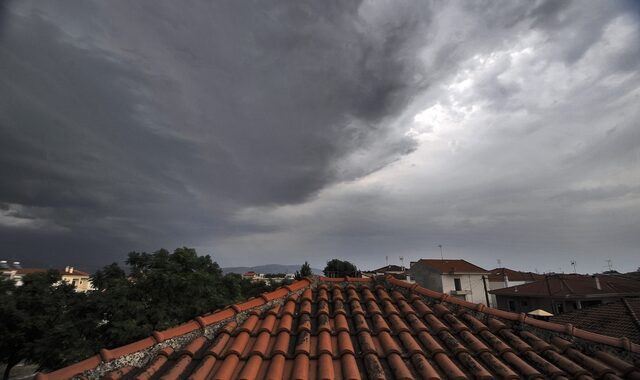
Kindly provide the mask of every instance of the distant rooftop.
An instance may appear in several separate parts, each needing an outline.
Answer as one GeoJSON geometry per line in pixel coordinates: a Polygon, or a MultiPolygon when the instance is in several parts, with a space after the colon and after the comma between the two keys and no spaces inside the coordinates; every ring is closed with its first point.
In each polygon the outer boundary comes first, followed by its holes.
{"type": "Polygon", "coordinates": [[[508,268],[497,268],[490,270],[489,281],[496,282],[505,280],[505,275],[509,281],[535,281],[544,279],[544,275],[539,274],[535,273],[529,272],[516,271],[508,268]]]}
{"type": "Polygon", "coordinates": [[[443,274],[448,273],[476,273],[480,274],[485,273],[490,273],[487,270],[475,265],[470,263],[463,259],[420,259],[412,265],[422,265],[427,266],[438,271],[443,274]]]}
{"type": "Polygon", "coordinates": [[[524,296],[551,297],[563,297],[567,298],[576,297],[582,297],[598,295],[640,295],[640,281],[626,277],[613,275],[598,275],[594,276],[577,274],[556,274],[554,275],[547,275],[545,279],[525,284],[490,291],[490,293],[497,295],[524,296]]]}

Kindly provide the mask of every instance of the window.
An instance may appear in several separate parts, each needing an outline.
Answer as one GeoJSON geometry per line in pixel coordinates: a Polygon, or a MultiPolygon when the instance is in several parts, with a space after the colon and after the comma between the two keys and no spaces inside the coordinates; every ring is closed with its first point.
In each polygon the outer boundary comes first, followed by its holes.
{"type": "Polygon", "coordinates": [[[456,291],[458,291],[462,290],[461,281],[459,278],[454,278],[454,286],[456,291]]]}
{"type": "Polygon", "coordinates": [[[515,302],[514,300],[510,300],[509,299],[508,304],[509,311],[516,311],[516,307],[515,302]]]}

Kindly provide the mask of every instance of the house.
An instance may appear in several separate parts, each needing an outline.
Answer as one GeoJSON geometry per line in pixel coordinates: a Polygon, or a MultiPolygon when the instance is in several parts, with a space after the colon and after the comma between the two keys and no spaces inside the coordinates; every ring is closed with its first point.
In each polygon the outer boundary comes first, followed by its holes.
{"type": "Polygon", "coordinates": [[[390,275],[398,279],[407,281],[411,283],[414,282],[410,276],[408,269],[406,267],[391,264],[373,270],[361,272],[363,277],[370,277],[390,275]]]}
{"type": "Polygon", "coordinates": [[[537,309],[543,309],[556,315],[584,308],[616,301],[622,297],[633,297],[640,296],[640,281],[627,277],[615,275],[609,275],[556,274],[547,276],[542,280],[490,291],[490,293],[496,296],[498,308],[509,311],[520,312],[527,312],[537,309]]]}
{"type": "MultiPolygon", "coordinates": [[[[510,287],[511,286],[522,285],[531,282],[538,281],[544,279],[544,275],[530,272],[523,272],[505,268],[497,268],[490,270],[488,277],[489,290],[493,290],[510,287]]],[[[497,307],[497,300],[495,294],[490,294],[491,307],[497,307]]]]}
{"type": "Polygon", "coordinates": [[[468,262],[462,259],[421,259],[416,262],[412,262],[409,270],[413,280],[420,285],[426,288],[445,293],[464,300],[476,303],[489,304],[488,297],[488,286],[486,282],[489,271],[468,262]]]}
{"type": "MultiPolygon", "coordinates": [[[[73,267],[67,266],[62,270],[59,270],[61,276],[61,280],[69,284],[74,285],[77,292],[86,292],[93,289],[89,273],[78,270],[73,267]]],[[[15,282],[16,286],[23,286],[23,277],[29,274],[36,273],[44,273],[49,269],[39,268],[22,268],[18,262],[14,262],[12,266],[11,266],[2,261],[3,265],[0,267],[0,271],[3,277],[7,278],[15,282]]]]}
{"type": "Polygon", "coordinates": [[[566,313],[550,318],[550,321],[558,323],[570,323],[574,326],[586,330],[601,334],[619,337],[626,337],[632,342],[640,345],[640,298],[636,297],[624,297],[615,301],[597,306],[590,307],[566,313]]]}
{"type": "Polygon", "coordinates": [[[640,379],[640,346],[624,338],[605,336],[565,325],[542,321],[472,303],[388,276],[384,278],[306,278],[262,295],[186,322],[125,346],[100,350],[99,354],[56,371],[36,375],[38,380],[79,378],[126,379],[142,378],[185,379],[425,379],[640,379]]]}
{"type": "Polygon", "coordinates": [[[259,274],[254,271],[246,271],[242,276],[243,279],[247,279],[252,280],[257,279],[259,276],[259,274]]]}
{"type": "Polygon", "coordinates": [[[77,292],[86,292],[93,289],[90,277],[92,276],[89,273],[78,270],[73,267],[66,266],[64,270],[65,271],[61,271],[62,281],[66,282],[75,286],[77,292]]]}

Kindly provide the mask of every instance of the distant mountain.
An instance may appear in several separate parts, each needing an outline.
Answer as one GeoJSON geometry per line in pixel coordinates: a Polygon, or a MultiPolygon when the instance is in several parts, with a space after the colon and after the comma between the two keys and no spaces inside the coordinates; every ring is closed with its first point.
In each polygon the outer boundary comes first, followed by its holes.
{"type": "MultiPolygon", "coordinates": [[[[269,274],[270,273],[294,273],[301,268],[302,264],[296,265],[266,264],[268,265],[264,265],[249,267],[230,267],[222,268],[224,273],[235,273],[242,274],[249,271],[253,271],[257,273],[269,274]]],[[[311,268],[313,273],[318,275],[322,274],[322,270],[315,268],[311,268]]]]}

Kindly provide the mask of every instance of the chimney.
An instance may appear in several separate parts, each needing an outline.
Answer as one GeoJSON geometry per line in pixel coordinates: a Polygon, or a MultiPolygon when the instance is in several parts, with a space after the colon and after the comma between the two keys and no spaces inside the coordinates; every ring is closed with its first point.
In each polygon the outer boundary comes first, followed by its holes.
{"type": "Polygon", "coordinates": [[[509,287],[509,281],[508,276],[505,272],[504,277],[504,286],[505,288],[509,287]]]}
{"type": "Polygon", "coordinates": [[[593,277],[595,281],[595,286],[597,290],[601,290],[602,289],[600,281],[598,276],[596,275],[593,276],[593,277]]]}
{"type": "Polygon", "coordinates": [[[73,275],[74,267],[69,267],[69,272],[71,275],[72,273],[73,275]]]}
{"type": "Polygon", "coordinates": [[[66,266],[65,269],[65,273],[69,273],[69,266],[66,266]]]}

